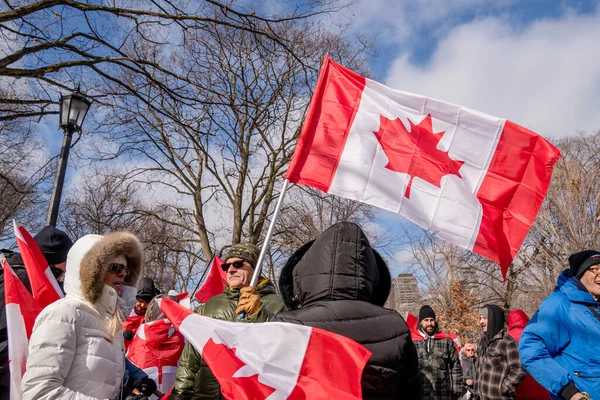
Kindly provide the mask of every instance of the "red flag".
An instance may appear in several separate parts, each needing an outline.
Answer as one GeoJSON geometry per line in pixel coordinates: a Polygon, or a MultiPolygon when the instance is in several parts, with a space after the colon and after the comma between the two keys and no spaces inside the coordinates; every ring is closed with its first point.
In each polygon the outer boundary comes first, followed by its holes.
{"type": "Polygon", "coordinates": [[[10,390],[11,400],[22,399],[21,383],[22,377],[25,372],[26,362],[28,355],[28,343],[36,318],[41,311],[40,307],[7,263],[3,255],[0,255],[0,262],[3,268],[4,280],[5,311],[7,328],[8,344],[8,359],[11,378],[10,379],[10,390]]]}
{"type": "Polygon", "coordinates": [[[202,303],[206,303],[211,297],[223,293],[226,285],[226,274],[221,267],[224,262],[221,258],[216,255],[214,255],[209,265],[209,272],[207,277],[202,285],[194,295],[194,297],[202,303]]]}
{"type": "Polygon", "coordinates": [[[286,178],[291,182],[312,186],[325,192],[367,203],[399,213],[423,228],[435,233],[439,238],[468,249],[499,263],[504,275],[528,232],[540,208],[549,186],[554,163],[560,158],[560,152],[541,136],[512,122],[441,101],[391,89],[379,83],[363,77],[329,60],[326,56],[286,178]]]}
{"type": "Polygon", "coordinates": [[[30,280],[33,296],[39,305],[43,308],[64,296],[60,288],[36,242],[26,229],[13,220],[14,232],[23,262],[30,280]]]}
{"type": "Polygon", "coordinates": [[[157,383],[158,390],[164,393],[170,390],[173,386],[178,365],[185,343],[184,337],[174,328],[173,324],[166,319],[162,319],[142,324],[139,328],[136,335],[132,341],[126,356],[130,361],[143,370],[151,378],[157,383]]]}
{"type": "Polygon", "coordinates": [[[361,380],[362,372],[371,353],[361,345],[348,338],[319,329],[306,326],[274,322],[248,324],[217,320],[195,314],[169,299],[161,299],[161,308],[167,317],[203,357],[220,384],[223,395],[228,399],[244,400],[273,398],[282,399],[341,399],[346,400],[362,398],[361,380]]]}
{"type": "Polygon", "coordinates": [[[460,354],[461,348],[461,343],[460,339],[455,330],[451,330],[449,333],[449,337],[454,341],[457,352],[460,354]]]}

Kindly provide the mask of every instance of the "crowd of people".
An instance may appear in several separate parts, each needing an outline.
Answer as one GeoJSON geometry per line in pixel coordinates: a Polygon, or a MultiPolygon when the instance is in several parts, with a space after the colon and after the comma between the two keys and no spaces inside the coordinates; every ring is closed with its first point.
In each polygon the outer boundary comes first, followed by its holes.
{"type": "MultiPolygon", "coordinates": [[[[363,399],[484,400],[525,399],[600,399],[600,252],[586,249],[569,257],[569,266],[560,276],[554,293],[545,300],[531,320],[521,310],[513,310],[506,315],[501,307],[489,303],[478,311],[482,335],[478,343],[466,343],[460,350],[450,337],[442,332],[432,306],[420,308],[417,327],[409,327],[400,314],[383,306],[391,290],[391,277],[386,264],[357,224],[337,223],[297,250],[283,267],[279,281],[279,294],[273,282],[263,276],[255,287],[250,285],[260,250],[250,242],[231,245],[222,267],[226,274],[226,289],[199,306],[195,311],[211,318],[242,323],[284,322],[320,328],[352,339],[366,347],[372,354],[363,372],[361,384],[363,399]]],[[[43,309],[36,320],[29,344],[29,355],[22,385],[24,399],[223,399],[219,383],[198,351],[178,332],[161,311],[158,300],[167,296],[176,301],[181,300],[174,293],[162,294],[150,278],[144,276],[143,246],[134,235],[122,232],[85,236],[72,243],[64,232],[49,226],[34,237],[66,296],[43,309]]],[[[3,312],[0,327],[0,399],[9,398],[6,320],[3,312]]],[[[17,275],[30,290],[18,253],[2,250],[17,275]]]]}

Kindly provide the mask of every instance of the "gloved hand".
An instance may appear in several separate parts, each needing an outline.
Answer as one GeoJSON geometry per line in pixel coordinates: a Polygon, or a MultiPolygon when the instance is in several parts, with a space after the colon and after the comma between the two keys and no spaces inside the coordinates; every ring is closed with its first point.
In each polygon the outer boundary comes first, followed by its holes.
{"type": "Polygon", "coordinates": [[[260,300],[260,296],[256,288],[249,286],[240,289],[240,297],[238,301],[238,305],[235,312],[239,315],[240,313],[244,312],[248,315],[252,315],[258,312],[262,306],[262,304],[260,300]]]}
{"type": "Polygon", "coordinates": [[[125,330],[123,333],[123,335],[124,339],[130,341],[134,338],[135,334],[133,331],[129,330],[125,330]]]}
{"type": "Polygon", "coordinates": [[[150,396],[156,391],[157,387],[156,383],[151,378],[145,377],[140,379],[133,382],[133,387],[138,390],[143,394],[147,396],[150,396]]]}

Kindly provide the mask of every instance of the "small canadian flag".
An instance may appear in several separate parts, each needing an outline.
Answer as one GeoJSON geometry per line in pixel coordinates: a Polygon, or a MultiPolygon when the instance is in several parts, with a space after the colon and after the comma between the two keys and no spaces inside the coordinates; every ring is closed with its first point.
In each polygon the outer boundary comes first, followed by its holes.
{"type": "Polygon", "coordinates": [[[361,380],[362,372],[371,353],[360,344],[348,338],[316,328],[279,322],[245,323],[222,321],[195,314],[170,299],[162,298],[159,305],[166,316],[202,356],[221,386],[221,390],[225,398],[238,400],[329,399],[349,400],[362,398],[361,380]]]}
{"type": "Polygon", "coordinates": [[[22,226],[13,220],[14,232],[21,255],[30,280],[33,296],[39,305],[43,308],[64,296],[46,260],[35,241],[28,231],[22,226]]]}
{"type": "Polygon", "coordinates": [[[219,294],[222,294],[226,285],[226,274],[221,267],[224,262],[220,257],[215,254],[211,260],[208,267],[209,271],[207,277],[201,287],[195,292],[194,297],[201,303],[205,303],[212,297],[219,294]]]}
{"type": "Polygon", "coordinates": [[[3,267],[4,281],[5,310],[7,327],[9,364],[10,374],[10,396],[11,400],[22,399],[21,381],[26,368],[26,362],[28,355],[28,344],[36,318],[41,311],[40,307],[16,275],[5,259],[3,255],[0,255],[0,263],[3,267]]]}
{"type": "Polygon", "coordinates": [[[560,152],[541,136],[512,122],[449,103],[389,88],[332,62],[327,55],[286,177],[291,182],[312,186],[325,192],[377,206],[400,214],[442,239],[473,251],[499,263],[504,275],[528,232],[540,208],[549,186],[554,163],[560,158],[560,152]]]}

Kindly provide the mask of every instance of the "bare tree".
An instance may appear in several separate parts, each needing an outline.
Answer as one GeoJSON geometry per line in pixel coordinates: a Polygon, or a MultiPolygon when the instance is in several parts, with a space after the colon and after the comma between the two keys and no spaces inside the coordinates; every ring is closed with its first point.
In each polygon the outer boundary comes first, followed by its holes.
{"type": "MultiPolygon", "coordinates": [[[[264,15],[251,7],[213,0],[192,2],[181,0],[116,0],[108,3],[71,0],[5,0],[0,11],[0,39],[3,43],[4,54],[0,56],[0,77],[4,77],[9,94],[0,98],[0,104],[18,106],[7,112],[0,113],[0,121],[20,118],[41,117],[58,113],[56,91],[73,91],[78,84],[82,84],[84,92],[101,103],[110,104],[109,96],[132,96],[156,112],[162,112],[157,104],[137,92],[139,80],[151,82],[169,95],[172,101],[190,102],[183,86],[201,84],[191,81],[189,76],[165,65],[161,56],[172,51],[172,37],[180,37],[184,43],[188,37],[220,27],[243,31],[265,42],[270,42],[283,49],[293,51],[287,39],[278,35],[278,25],[297,20],[305,20],[324,13],[334,12],[342,7],[335,1],[311,2],[306,6],[287,10],[275,15],[264,15]]],[[[213,88],[206,86],[204,90],[210,92],[213,88]]]]}

